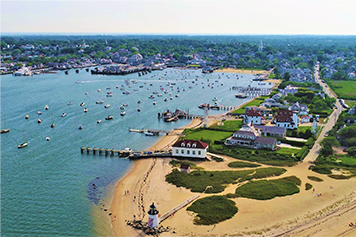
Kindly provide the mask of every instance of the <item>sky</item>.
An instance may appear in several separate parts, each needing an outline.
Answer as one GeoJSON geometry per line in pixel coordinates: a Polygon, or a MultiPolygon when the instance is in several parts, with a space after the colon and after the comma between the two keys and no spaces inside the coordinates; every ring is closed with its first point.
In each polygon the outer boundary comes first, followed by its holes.
{"type": "Polygon", "coordinates": [[[145,0],[135,0],[125,1],[121,0],[101,1],[8,1],[1,0],[1,34],[11,33],[70,34],[179,34],[198,35],[202,34],[213,35],[322,35],[356,35],[356,0],[218,0],[163,0],[159,1],[145,0]]]}

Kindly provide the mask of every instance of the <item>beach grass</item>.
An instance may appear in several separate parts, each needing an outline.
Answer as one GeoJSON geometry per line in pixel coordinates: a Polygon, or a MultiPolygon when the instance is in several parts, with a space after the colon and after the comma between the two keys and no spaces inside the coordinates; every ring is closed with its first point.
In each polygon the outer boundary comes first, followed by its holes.
{"type": "Polygon", "coordinates": [[[191,211],[197,214],[194,219],[193,223],[197,225],[210,225],[218,223],[224,221],[233,217],[238,211],[238,209],[234,201],[230,200],[224,196],[211,196],[196,200],[194,203],[187,208],[187,211],[191,211]]]}
{"type": "Polygon", "coordinates": [[[259,200],[267,200],[272,199],[276,197],[280,197],[294,194],[300,191],[296,183],[285,179],[279,179],[275,180],[266,180],[252,181],[237,188],[235,192],[235,197],[242,197],[259,200]]]}
{"type": "Polygon", "coordinates": [[[228,165],[229,167],[234,168],[252,168],[261,166],[260,164],[256,164],[248,162],[236,161],[232,162],[231,161],[228,165]]]}
{"type": "Polygon", "coordinates": [[[185,161],[171,160],[169,164],[173,167],[179,167],[182,165],[180,164],[185,164],[189,165],[191,169],[200,170],[204,170],[204,168],[200,167],[195,164],[194,163],[185,161]]]}
{"type": "Polygon", "coordinates": [[[314,186],[309,183],[306,183],[305,185],[305,189],[306,191],[311,189],[311,188],[314,186]]]}
{"type": "Polygon", "coordinates": [[[318,177],[314,176],[307,176],[307,178],[313,181],[319,182],[323,182],[324,180],[318,177]]]}
{"type": "Polygon", "coordinates": [[[263,168],[247,170],[239,171],[193,171],[189,173],[180,172],[178,169],[173,169],[171,173],[166,176],[166,181],[179,187],[184,187],[191,190],[192,192],[209,193],[218,193],[224,191],[227,185],[234,183],[238,180],[238,182],[242,182],[247,180],[264,178],[269,177],[278,176],[284,173],[286,170],[282,168],[277,168],[274,167],[270,168],[263,168]]]}
{"type": "Polygon", "coordinates": [[[219,123],[216,123],[209,127],[208,129],[217,130],[222,131],[235,132],[241,128],[242,128],[243,122],[242,120],[227,120],[222,122],[222,125],[219,125],[219,123]]]}

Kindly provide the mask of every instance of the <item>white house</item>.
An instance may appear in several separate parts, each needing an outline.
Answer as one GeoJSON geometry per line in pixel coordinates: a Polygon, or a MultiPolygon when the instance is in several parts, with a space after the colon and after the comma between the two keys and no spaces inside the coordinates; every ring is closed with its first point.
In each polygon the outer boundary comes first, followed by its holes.
{"type": "Polygon", "coordinates": [[[261,113],[260,112],[255,110],[256,109],[252,109],[247,113],[246,114],[246,123],[249,124],[253,123],[254,124],[258,125],[262,124],[262,118],[263,118],[261,113]]]}
{"type": "Polygon", "coordinates": [[[200,141],[198,140],[182,140],[178,141],[172,145],[172,156],[176,157],[189,158],[199,158],[204,159],[208,150],[208,144],[200,141]]]}
{"type": "Polygon", "coordinates": [[[300,117],[300,122],[303,123],[309,123],[310,121],[310,117],[306,115],[304,115],[300,117]]]}
{"type": "Polygon", "coordinates": [[[293,111],[287,110],[279,110],[273,121],[273,123],[275,123],[277,127],[283,127],[287,129],[295,129],[298,127],[299,119],[297,113],[293,111]]]}

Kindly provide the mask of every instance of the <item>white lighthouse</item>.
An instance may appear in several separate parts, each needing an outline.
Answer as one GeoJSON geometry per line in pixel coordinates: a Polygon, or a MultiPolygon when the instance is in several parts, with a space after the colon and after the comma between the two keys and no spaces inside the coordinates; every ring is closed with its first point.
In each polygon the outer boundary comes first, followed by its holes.
{"type": "Polygon", "coordinates": [[[159,218],[159,213],[154,204],[153,202],[151,206],[150,205],[150,210],[148,212],[149,216],[148,221],[148,226],[149,228],[153,228],[158,227],[160,221],[159,218]]]}

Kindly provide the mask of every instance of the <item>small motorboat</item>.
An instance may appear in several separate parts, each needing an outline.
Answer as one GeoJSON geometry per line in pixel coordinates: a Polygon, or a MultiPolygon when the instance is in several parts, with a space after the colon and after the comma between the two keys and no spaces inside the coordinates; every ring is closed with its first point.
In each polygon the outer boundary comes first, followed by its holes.
{"type": "Polygon", "coordinates": [[[40,111],[38,111],[38,115],[42,115],[42,112],[40,111]]]}
{"type": "Polygon", "coordinates": [[[103,107],[105,108],[109,108],[110,106],[110,104],[107,104],[103,107]]]}
{"type": "Polygon", "coordinates": [[[142,103],[141,99],[140,101],[136,102],[139,104],[142,103]]]}
{"type": "Polygon", "coordinates": [[[85,95],[88,95],[88,92],[85,92],[85,95]]]}
{"type": "Polygon", "coordinates": [[[169,100],[168,99],[166,96],[164,100],[165,102],[169,100]]]}
{"type": "Polygon", "coordinates": [[[96,101],[96,104],[103,104],[104,101],[102,100],[98,100],[100,101],[96,101]]]}
{"type": "Polygon", "coordinates": [[[98,89],[97,92],[101,92],[101,89],[98,89]]]}
{"type": "Polygon", "coordinates": [[[47,104],[45,107],[45,110],[48,110],[49,108],[49,106],[47,104]]]}
{"type": "Polygon", "coordinates": [[[106,97],[112,97],[112,94],[107,94],[106,97]]]}
{"type": "Polygon", "coordinates": [[[62,113],[61,116],[61,117],[65,117],[66,115],[66,113],[62,113]]]}
{"type": "Polygon", "coordinates": [[[110,116],[110,115],[106,117],[105,120],[109,120],[113,119],[113,116],[110,116]]]}
{"type": "Polygon", "coordinates": [[[80,105],[80,106],[84,106],[85,104],[83,101],[80,105]]]}
{"type": "Polygon", "coordinates": [[[100,122],[101,124],[101,120],[97,120],[98,125],[100,122]]]}
{"type": "Polygon", "coordinates": [[[74,103],[70,102],[69,101],[68,105],[72,105],[74,103]]]}
{"type": "Polygon", "coordinates": [[[127,107],[129,105],[126,103],[122,105],[125,107],[127,107]]]}
{"type": "Polygon", "coordinates": [[[27,115],[26,114],[25,119],[29,119],[29,116],[27,115]]]}
{"type": "Polygon", "coordinates": [[[89,111],[88,110],[87,108],[84,108],[84,111],[85,113],[89,111]]]}
{"type": "Polygon", "coordinates": [[[120,105],[120,109],[123,110],[126,108],[122,105],[121,107],[120,105]]]}
{"type": "Polygon", "coordinates": [[[36,121],[39,123],[41,123],[41,120],[39,119],[36,121]]]}
{"type": "Polygon", "coordinates": [[[53,122],[50,127],[53,128],[55,127],[55,124],[53,122]]]}
{"type": "Polygon", "coordinates": [[[137,111],[140,112],[141,111],[140,108],[137,108],[137,111]]]}
{"type": "Polygon", "coordinates": [[[80,130],[83,128],[80,124],[78,127],[79,131],[80,130]]]}
{"type": "Polygon", "coordinates": [[[156,105],[156,101],[153,101],[153,105],[156,105]]]}
{"type": "Polygon", "coordinates": [[[46,137],[46,141],[50,141],[50,137],[46,137]]]}
{"type": "Polygon", "coordinates": [[[145,136],[153,136],[155,135],[151,132],[146,131],[144,132],[145,136]]]}
{"type": "Polygon", "coordinates": [[[127,113],[124,111],[123,111],[119,114],[122,116],[123,116],[127,113]]]}

